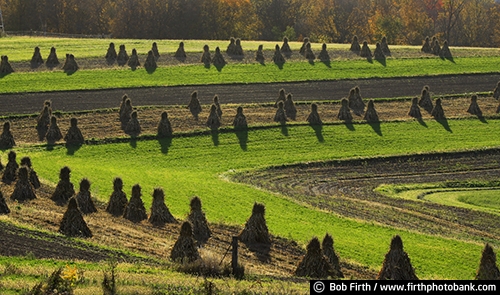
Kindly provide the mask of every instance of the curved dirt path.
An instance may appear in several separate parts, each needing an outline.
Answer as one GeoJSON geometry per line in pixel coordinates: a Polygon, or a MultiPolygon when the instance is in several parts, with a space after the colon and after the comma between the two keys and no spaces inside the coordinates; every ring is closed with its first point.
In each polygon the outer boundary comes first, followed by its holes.
{"type": "Polygon", "coordinates": [[[131,98],[135,106],[160,105],[187,105],[192,91],[198,91],[200,101],[203,105],[212,103],[213,96],[217,94],[222,104],[266,103],[275,101],[281,88],[285,89],[287,93],[292,93],[295,101],[328,100],[338,100],[348,95],[350,89],[356,85],[360,87],[363,98],[383,98],[419,96],[423,85],[429,85],[433,95],[456,94],[492,91],[500,79],[500,74],[468,74],[431,77],[391,78],[330,81],[320,81],[285,83],[255,84],[187,86],[147,88],[113,89],[107,90],[77,91],[13,94],[0,95],[0,115],[39,113],[44,101],[48,99],[52,100],[54,109],[65,112],[109,108],[115,108],[119,106],[122,97],[125,93],[131,98]]]}

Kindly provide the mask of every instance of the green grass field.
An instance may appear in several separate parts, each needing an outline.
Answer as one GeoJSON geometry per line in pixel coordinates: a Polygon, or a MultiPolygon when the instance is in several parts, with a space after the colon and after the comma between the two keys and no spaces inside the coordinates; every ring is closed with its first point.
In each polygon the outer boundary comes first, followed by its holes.
{"type": "Polygon", "coordinates": [[[100,89],[192,85],[251,83],[263,83],[305,81],[336,80],[362,78],[381,78],[473,73],[498,73],[499,57],[471,57],[457,58],[454,63],[436,58],[401,59],[387,60],[386,67],[376,61],[372,63],[362,60],[348,60],[332,61],[329,66],[317,61],[313,66],[306,61],[285,63],[282,69],[271,63],[264,66],[259,64],[228,64],[220,72],[214,67],[207,69],[202,64],[198,65],[172,66],[158,68],[154,73],[150,74],[143,69],[133,71],[129,69],[108,69],[80,70],[70,76],[61,71],[28,72],[12,73],[0,79],[0,94],[13,93],[100,89]]]}
{"type": "Polygon", "coordinates": [[[289,127],[287,137],[277,128],[251,131],[248,135],[247,150],[242,149],[234,133],[220,133],[217,146],[210,136],[181,137],[173,139],[168,151],[156,140],[114,144],[84,146],[73,155],[69,155],[63,146],[47,152],[44,147],[17,150],[19,155],[29,155],[38,174],[53,185],[58,181],[58,170],[67,164],[72,170],[72,180],[76,185],[83,176],[89,178],[92,183],[92,194],[105,203],[112,190],[112,179],[119,175],[125,182],[125,191],[130,192],[132,185],[139,183],[142,187],[146,208],[150,208],[152,188],[163,187],[166,193],[166,202],[174,215],[182,219],[189,212],[189,199],[196,195],[201,198],[207,217],[211,222],[235,224],[244,224],[251,212],[252,204],[256,201],[266,204],[268,225],[273,234],[294,239],[303,244],[307,243],[313,235],[322,236],[327,232],[333,234],[340,257],[378,269],[381,264],[391,238],[395,234],[401,235],[420,278],[472,279],[477,266],[482,246],[472,242],[457,241],[393,229],[339,217],[295,203],[284,196],[272,194],[252,187],[227,181],[223,174],[240,170],[305,161],[316,161],[343,158],[471,149],[498,146],[500,141],[489,135],[500,127],[500,120],[491,120],[486,125],[477,120],[449,120],[449,127],[452,132],[446,131],[440,123],[429,122],[426,128],[416,122],[382,123],[381,128],[383,136],[378,136],[368,124],[354,125],[354,132],[341,124],[325,126],[322,132],[325,142],[319,142],[313,130],[308,126],[289,127]]]}

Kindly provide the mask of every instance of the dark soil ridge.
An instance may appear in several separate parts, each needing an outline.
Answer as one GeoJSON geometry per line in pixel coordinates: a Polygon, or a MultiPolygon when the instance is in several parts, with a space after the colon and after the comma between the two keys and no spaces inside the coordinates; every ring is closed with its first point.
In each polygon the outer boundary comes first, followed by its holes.
{"type": "Polygon", "coordinates": [[[124,94],[128,95],[136,106],[187,105],[192,92],[197,90],[201,104],[211,104],[216,93],[224,104],[270,103],[275,101],[280,88],[284,88],[287,93],[293,93],[295,101],[308,101],[339,100],[348,95],[351,88],[359,86],[364,99],[407,97],[420,96],[422,88],[425,84],[430,87],[432,95],[443,95],[484,92],[492,92],[500,78],[500,74],[465,74],[463,75],[449,75],[414,77],[386,78],[355,79],[349,80],[313,81],[281,83],[199,85],[145,88],[130,88],[77,91],[7,94],[0,94],[1,109],[0,115],[25,114],[38,113],[45,100],[51,100],[58,111],[69,112],[98,109],[116,108],[124,94]]]}
{"type": "Polygon", "coordinates": [[[379,157],[373,158],[319,162],[273,167],[261,170],[241,173],[234,176],[234,180],[254,185],[283,194],[298,201],[344,216],[363,220],[402,229],[466,240],[489,241],[499,246],[500,229],[495,225],[500,223],[500,215],[463,208],[443,205],[426,201],[409,200],[387,197],[374,191],[380,184],[397,184],[443,182],[448,182],[452,185],[459,185],[459,182],[472,180],[493,181],[500,181],[500,148],[481,150],[467,151],[452,153],[434,153],[418,155],[379,157]]]}

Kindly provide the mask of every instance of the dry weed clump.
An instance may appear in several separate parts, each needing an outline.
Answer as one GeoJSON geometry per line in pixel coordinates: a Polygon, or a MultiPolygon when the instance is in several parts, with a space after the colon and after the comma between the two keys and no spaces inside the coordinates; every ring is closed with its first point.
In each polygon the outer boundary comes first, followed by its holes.
{"type": "Polygon", "coordinates": [[[41,55],[40,49],[38,46],[34,48],[34,52],[32,58],[30,62],[30,67],[33,69],[37,68],[44,64],[44,61],[41,55]]]}
{"type": "Polygon", "coordinates": [[[218,95],[215,95],[213,99],[213,104],[216,106],[217,110],[216,109],[217,114],[221,119],[222,115],[222,108],[221,108],[218,95]]]}
{"type": "Polygon", "coordinates": [[[431,44],[430,42],[430,38],[427,36],[424,41],[421,49],[421,52],[426,53],[427,53],[431,54],[432,52],[431,44]]]}
{"type": "Polygon", "coordinates": [[[285,125],[288,120],[286,115],[284,107],[284,103],[283,101],[279,101],[278,104],[278,108],[273,119],[275,123],[276,122],[278,122],[282,125],[285,125]]]}
{"type": "Polygon", "coordinates": [[[348,105],[349,107],[356,115],[361,116],[364,112],[365,104],[361,96],[359,87],[357,86],[356,86],[350,90],[348,98],[348,105]]]}
{"type": "Polygon", "coordinates": [[[11,199],[19,202],[23,202],[31,200],[36,199],[36,195],[35,190],[29,179],[29,168],[23,166],[18,169],[17,181],[15,185],[14,189],[11,195],[11,199]]]}
{"type": "Polygon", "coordinates": [[[317,58],[316,57],[311,48],[311,45],[309,41],[306,45],[304,55],[307,60],[312,61],[317,58]]]}
{"type": "Polygon", "coordinates": [[[221,123],[219,115],[217,113],[217,108],[215,104],[212,104],[209,115],[206,122],[206,126],[210,128],[210,129],[214,131],[219,129],[218,128],[221,126],[221,123]]]}
{"type": "Polygon", "coordinates": [[[377,60],[385,60],[386,58],[381,45],[378,41],[376,44],[376,48],[374,52],[374,58],[377,60]]]}
{"type": "Polygon", "coordinates": [[[113,190],[106,208],[106,212],[107,212],[116,217],[123,216],[128,203],[127,197],[123,189],[123,181],[120,177],[116,177],[113,181],[113,190]]]}
{"type": "Polygon", "coordinates": [[[8,206],[1,190],[0,191],[0,215],[7,214],[11,213],[10,212],[10,210],[8,206]]]}
{"type": "Polygon", "coordinates": [[[191,97],[187,107],[189,109],[195,120],[198,120],[198,117],[202,110],[202,108],[199,100],[197,91],[194,91],[191,95],[191,97]]]}
{"type": "Polygon", "coordinates": [[[241,39],[237,38],[235,44],[235,50],[234,55],[237,56],[244,56],[244,54],[241,43],[241,39]]]}
{"type": "Polygon", "coordinates": [[[26,156],[22,158],[20,162],[20,166],[23,166],[28,168],[29,176],[29,180],[30,182],[33,186],[36,189],[40,188],[41,184],[37,174],[32,167],[32,163],[30,157],[26,156]]]}
{"type": "Polygon", "coordinates": [[[180,234],[171,251],[170,258],[174,261],[178,262],[183,263],[193,262],[201,258],[197,248],[195,239],[193,237],[193,232],[191,224],[187,220],[181,226],[180,234]]]}
{"type": "Polygon", "coordinates": [[[208,45],[204,45],[203,49],[203,53],[201,58],[201,62],[207,67],[209,67],[212,61],[211,56],[208,45]]]}
{"type": "Polygon", "coordinates": [[[413,267],[411,263],[410,259],[407,254],[403,249],[403,244],[402,240],[398,234],[391,239],[390,249],[386,255],[381,269],[376,279],[379,280],[418,280],[413,267]]]}
{"type": "Polygon", "coordinates": [[[476,96],[478,95],[472,95],[470,104],[468,109],[467,112],[473,115],[480,116],[478,117],[482,116],[482,112],[477,102],[478,97],[476,96]]]}
{"type": "Polygon", "coordinates": [[[144,68],[149,72],[152,72],[156,70],[158,66],[157,65],[156,58],[152,50],[150,50],[147,55],[146,60],[144,64],[144,68]]]}
{"type": "Polygon", "coordinates": [[[112,42],[110,42],[109,46],[106,53],[105,58],[108,65],[112,65],[117,59],[117,53],[115,48],[115,44],[112,42]]]}
{"type": "Polygon", "coordinates": [[[130,118],[127,124],[124,129],[124,132],[129,135],[133,137],[137,137],[141,132],[141,127],[138,118],[138,114],[136,110],[133,110],[130,116],[130,118]]]}
{"type": "Polygon", "coordinates": [[[311,125],[322,125],[322,121],[320,118],[317,108],[318,108],[317,104],[313,103],[312,105],[311,103],[311,111],[306,120],[311,125]]]}
{"type": "Polygon", "coordinates": [[[438,39],[437,41],[437,37],[434,36],[432,40],[431,46],[432,54],[439,56],[441,53],[441,49],[438,39]]]}
{"type": "Polygon", "coordinates": [[[244,228],[239,236],[239,240],[248,245],[253,244],[263,244],[270,245],[271,243],[270,237],[268,229],[265,218],[265,205],[256,202],[253,207],[251,216],[247,221],[244,228]]]}
{"type": "Polygon", "coordinates": [[[496,255],[491,245],[487,243],[483,249],[479,267],[476,273],[475,280],[500,280],[500,271],[496,264],[496,255]]]}
{"type": "Polygon", "coordinates": [[[227,45],[226,53],[229,55],[235,55],[236,51],[236,46],[235,41],[236,41],[234,37],[230,37],[230,42],[228,46],[227,45]]]}
{"type": "Polygon", "coordinates": [[[427,86],[424,86],[421,92],[421,96],[419,101],[418,103],[420,107],[421,107],[429,113],[431,113],[434,107],[433,104],[430,93],[429,88],[429,86],[425,85],[427,86]]]}
{"type": "Polygon", "coordinates": [[[286,113],[287,118],[294,120],[296,119],[297,111],[297,109],[293,100],[292,94],[290,93],[288,93],[286,99],[284,103],[285,115],[286,113]]]}
{"type": "Polygon", "coordinates": [[[60,62],[59,62],[55,47],[51,47],[49,55],[45,63],[45,64],[47,68],[52,69],[58,66],[59,66],[60,62]]]}
{"type": "Polygon", "coordinates": [[[165,203],[165,195],[163,189],[159,188],[155,188],[153,192],[153,201],[151,207],[151,213],[148,221],[155,226],[159,226],[159,227],[163,226],[168,223],[177,223],[177,221],[168,208],[165,203]]]}
{"type": "Polygon", "coordinates": [[[119,50],[116,61],[119,66],[123,66],[126,65],[129,59],[129,56],[126,50],[126,48],[124,44],[123,44],[119,46],[119,50]]]}
{"type": "Polygon", "coordinates": [[[122,99],[124,100],[121,104],[120,106],[119,117],[121,123],[122,129],[124,129],[129,121],[131,116],[132,111],[133,113],[133,108],[131,100],[127,95],[124,95],[122,99]]]}
{"type": "Polygon", "coordinates": [[[443,110],[442,106],[442,102],[441,98],[438,98],[436,101],[435,105],[431,113],[431,117],[432,116],[437,120],[444,120],[445,118],[444,110],[443,110]]]}
{"type": "Polygon", "coordinates": [[[70,121],[70,127],[64,137],[67,146],[81,146],[84,142],[84,138],[82,133],[78,126],[78,122],[77,118],[71,118],[70,121]]]}
{"type": "Polygon", "coordinates": [[[13,182],[17,179],[17,175],[19,166],[16,160],[17,155],[15,151],[11,150],[8,154],[8,161],[2,176],[2,182],[9,184],[13,182]]]}
{"type": "Polygon", "coordinates": [[[233,126],[235,130],[246,130],[248,127],[246,117],[243,113],[243,109],[240,105],[237,109],[237,112],[233,121],[233,126]]]}
{"type": "Polygon", "coordinates": [[[442,47],[440,51],[440,57],[448,59],[452,59],[453,57],[451,52],[449,48],[448,42],[449,41],[445,40],[442,47]]]}
{"type": "Polygon", "coordinates": [[[155,61],[159,61],[158,60],[160,57],[159,50],[156,42],[154,42],[153,41],[151,50],[155,59],[155,61]]]}
{"type": "Polygon", "coordinates": [[[51,121],[52,114],[51,101],[47,99],[44,103],[43,107],[38,117],[37,118],[37,123],[36,128],[38,135],[39,140],[42,141],[44,140],[51,121]]]}
{"type": "Polygon", "coordinates": [[[360,56],[366,58],[370,58],[372,57],[372,53],[368,45],[367,41],[364,41],[360,51],[360,56]]]}
{"type": "Polygon", "coordinates": [[[9,149],[15,146],[16,145],[13,134],[12,133],[10,129],[11,125],[12,124],[8,121],[4,123],[3,128],[2,134],[0,136],[0,149],[9,149]]]}
{"type": "Polygon", "coordinates": [[[303,40],[303,45],[302,43],[300,50],[299,48],[299,53],[304,56],[306,55],[307,49],[307,45],[310,41],[308,37],[304,37],[303,40]]]}
{"type": "Polygon", "coordinates": [[[363,119],[370,123],[375,123],[380,121],[378,115],[378,114],[374,106],[374,101],[372,100],[371,99],[368,103],[367,109],[366,111],[363,119]]]}
{"type": "Polygon", "coordinates": [[[8,59],[8,56],[1,56],[0,63],[0,74],[9,74],[14,72],[14,71],[8,59]]]}
{"type": "Polygon", "coordinates": [[[62,218],[60,225],[59,232],[69,237],[75,237],[88,238],[92,237],[92,233],[84,219],[82,214],[78,208],[77,202],[74,197],[69,200],[67,209],[62,218]]]}
{"type": "Polygon", "coordinates": [[[73,54],[66,54],[66,58],[65,63],[64,63],[62,68],[64,72],[68,73],[72,73],[77,71],[79,68],[78,64],[77,63],[73,54]]]}
{"type": "Polygon", "coordinates": [[[285,59],[282,53],[281,52],[280,48],[278,44],[276,44],[275,49],[275,51],[273,57],[273,62],[278,65],[283,65],[285,63],[285,59]]]}
{"type": "Polygon", "coordinates": [[[349,108],[349,102],[346,98],[342,98],[341,103],[341,107],[337,116],[339,120],[347,122],[351,122],[353,118],[349,108]]]}
{"type": "Polygon", "coordinates": [[[168,113],[164,110],[161,115],[161,118],[158,125],[157,130],[157,138],[168,138],[172,137],[173,133],[173,131],[172,126],[168,117],[168,113]]]}
{"type": "Polygon", "coordinates": [[[70,198],[72,198],[75,193],[74,187],[70,180],[70,175],[71,171],[69,167],[66,166],[60,169],[59,181],[51,197],[51,198],[57,205],[62,206],[66,204],[70,198]]]}
{"type": "Polygon", "coordinates": [[[300,277],[319,278],[327,278],[333,274],[333,269],[332,265],[328,262],[327,258],[323,254],[320,242],[317,237],[313,237],[307,246],[307,251],[305,255],[299,263],[297,268],[295,271],[295,275],[300,277]]]}
{"type": "Polygon", "coordinates": [[[215,66],[217,66],[221,67],[225,65],[226,63],[226,62],[221,52],[219,47],[216,47],[213,59],[212,61],[215,66]]]}
{"type": "Polygon", "coordinates": [[[499,100],[500,98],[500,81],[499,81],[496,86],[494,90],[493,91],[493,98],[496,98],[494,99],[499,100]]]}
{"type": "Polygon", "coordinates": [[[132,70],[136,70],[137,68],[141,66],[138,55],[137,50],[134,48],[133,48],[129,59],[127,63],[127,64],[132,70]]]}
{"type": "Polygon", "coordinates": [[[180,61],[185,61],[185,60],[187,57],[184,47],[184,42],[181,41],[179,44],[178,48],[175,53],[174,56],[174,57],[180,61]]]}
{"type": "Polygon", "coordinates": [[[256,50],[256,55],[255,60],[262,64],[264,64],[265,60],[264,54],[263,51],[263,45],[259,45],[257,51],[256,50]]]}
{"type": "Polygon", "coordinates": [[[46,134],[45,137],[46,139],[48,144],[54,144],[58,141],[64,138],[59,127],[58,128],[57,119],[55,116],[52,116],[50,120],[50,124],[46,134]]]}
{"type": "Polygon", "coordinates": [[[354,36],[351,43],[350,51],[356,53],[358,55],[359,55],[361,51],[361,47],[357,36],[354,36]]]}
{"type": "Polygon", "coordinates": [[[323,237],[322,246],[322,250],[323,254],[327,259],[331,266],[332,266],[333,272],[331,276],[335,278],[344,278],[343,272],[341,270],[340,264],[340,260],[337,254],[334,249],[334,242],[333,238],[330,234],[326,233],[324,239],[323,237]]]}
{"type": "Polygon", "coordinates": [[[197,195],[191,199],[190,204],[190,212],[187,219],[191,224],[193,228],[193,235],[195,240],[202,244],[208,241],[212,234],[205,216],[205,214],[202,210],[202,204],[200,199],[197,195]]]}
{"type": "Polygon", "coordinates": [[[330,61],[330,56],[327,50],[327,44],[325,43],[322,44],[322,49],[319,54],[318,57],[318,59],[322,62],[326,62],[330,61]]]}
{"type": "Polygon", "coordinates": [[[97,209],[91,197],[90,188],[90,182],[87,178],[83,178],[80,183],[80,189],[75,198],[77,202],[78,207],[82,214],[89,214],[97,212],[97,209]]]}
{"type": "Polygon", "coordinates": [[[419,105],[418,103],[419,99],[418,97],[414,97],[412,100],[412,102],[408,115],[412,117],[417,119],[421,119],[422,117],[419,105]]]}
{"type": "Polygon", "coordinates": [[[279,93],[278,97],[275,102],[274,107],[277,108],[280,101],[282,101],[284,103],[286,99],[286,93],[284,89],[282,87],[279,91],[279,93]]]}
{"type": "Polygon", "coordinates": [[[497,107],[496,113],[500,113],[500,102],[499,105],[497,107]]]}
{"type": "Polygon", "coordinates": [[[292,52],[292,51],[289,45],[289,39],[286,37],[283,38],[283,43],[280,49],[280,52],[285,56],[288,58],[291,56],[292,52]]]}
{"type": "Polygon", "coordinates": [[[124,218],[133,222],[138,223],[148,218],[144,204],[141,197],[142,196],[140,184],[135,184],[132,188],[132,194],[130,200],[125,209],[124,218]]]}
{"type": "Polygon", "coordinates": [[[391,52],[388,45],[387,38],[384,36],[381,41],[380,44],[382,51],[385,56],[391,56],[391,52]]]}

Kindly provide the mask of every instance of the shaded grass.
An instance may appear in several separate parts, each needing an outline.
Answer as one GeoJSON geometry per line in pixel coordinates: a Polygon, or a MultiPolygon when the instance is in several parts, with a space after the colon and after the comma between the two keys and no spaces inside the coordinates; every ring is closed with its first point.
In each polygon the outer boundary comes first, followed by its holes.
{"type": "Polygon", "coordinates": [[[184,219],[189,211],[189,199],[195,195],[200,196],[208,221],[243,225],[255,200],[265,204],[268,226],[273,234],[297,240],[304,245],[315,235],[321,237],[327,232],[333,235],[340,258],[352,260],[375,269],[380,267],[393,235],[400,234],[419,276],[423,278],[472,279],[479,260],[482,245],[417,234],[338,217],[327,212],[320,212],[302,204],[298,204],[281,195],[276,195],[245,185],[228,182],[223,175],[227,172],[290,163],[370,156],[470,149],[499,146],[500,140],[491,136],[500,126],[500,120],[491,120],[486,124],[473,120],[448,120],[452,132],[447,132],[440,123],[429,121],[426,128],[414,121],[382,123],[383,137],[376,134],[368,124],[356,124],[353,131],[342,125],[326,125],[323,129],[324,142],[319,142],[313,130],[308,126],[288,126],[288,136],[282,135],[279,128],[255,130],[249,132],[246,151],[241,149],[235,133],[219,133],[219,144],[215,147],[209,135],[174,138],[167,154],[162,154],[158,141],[138,141],[135,149],[127,143],[88,146],[84,146],[72,156],[67,155],[65,148],[59,147],[47,152],[44,148],[18,149],[19,158],[26,154],[32,158],[34,168],[45,181],[56,184],[60,167],[67,165],[72,169],[72,180],[76,185],[82,177],[90,178],[92,194],[106,202],[112,190],[112,181],[115,176],[122,177],[128,197],[134,183],[141,183],[146,208],[150,207],[153,187],[164,187],[166,202],[173,214],[180,219],[184,219]]]}
{"type": "Polygon", "coordinates": [[[161,67],[151,74],[141,70],[135,71],[124,69],[110,69],[80,70],[69,76],[62,71],[46,72],[23,72],[10,74],[0,79],[0,93],[38,92],[120,88],[220,84],[290,82],[303,81],[338,80],[347,79],[404,77],[442,75],[446,74],[498,73],[497,65],[500,61],[499,55],[492,57],[472,57],[456,58],[454,63],[435,58],[401,59],[393,59],[387,60],[387,68],[376,63],[371,64],[361,60],[346,60],[332,61],[330,68],[320,63],[312,66],[306,61],[285,63],[282,70],[273,65],[263,67],[259,64],[228,64],[223,70],[219,71],[214,67],[208,69],[201,65],[194,65],[161,67]]]}

